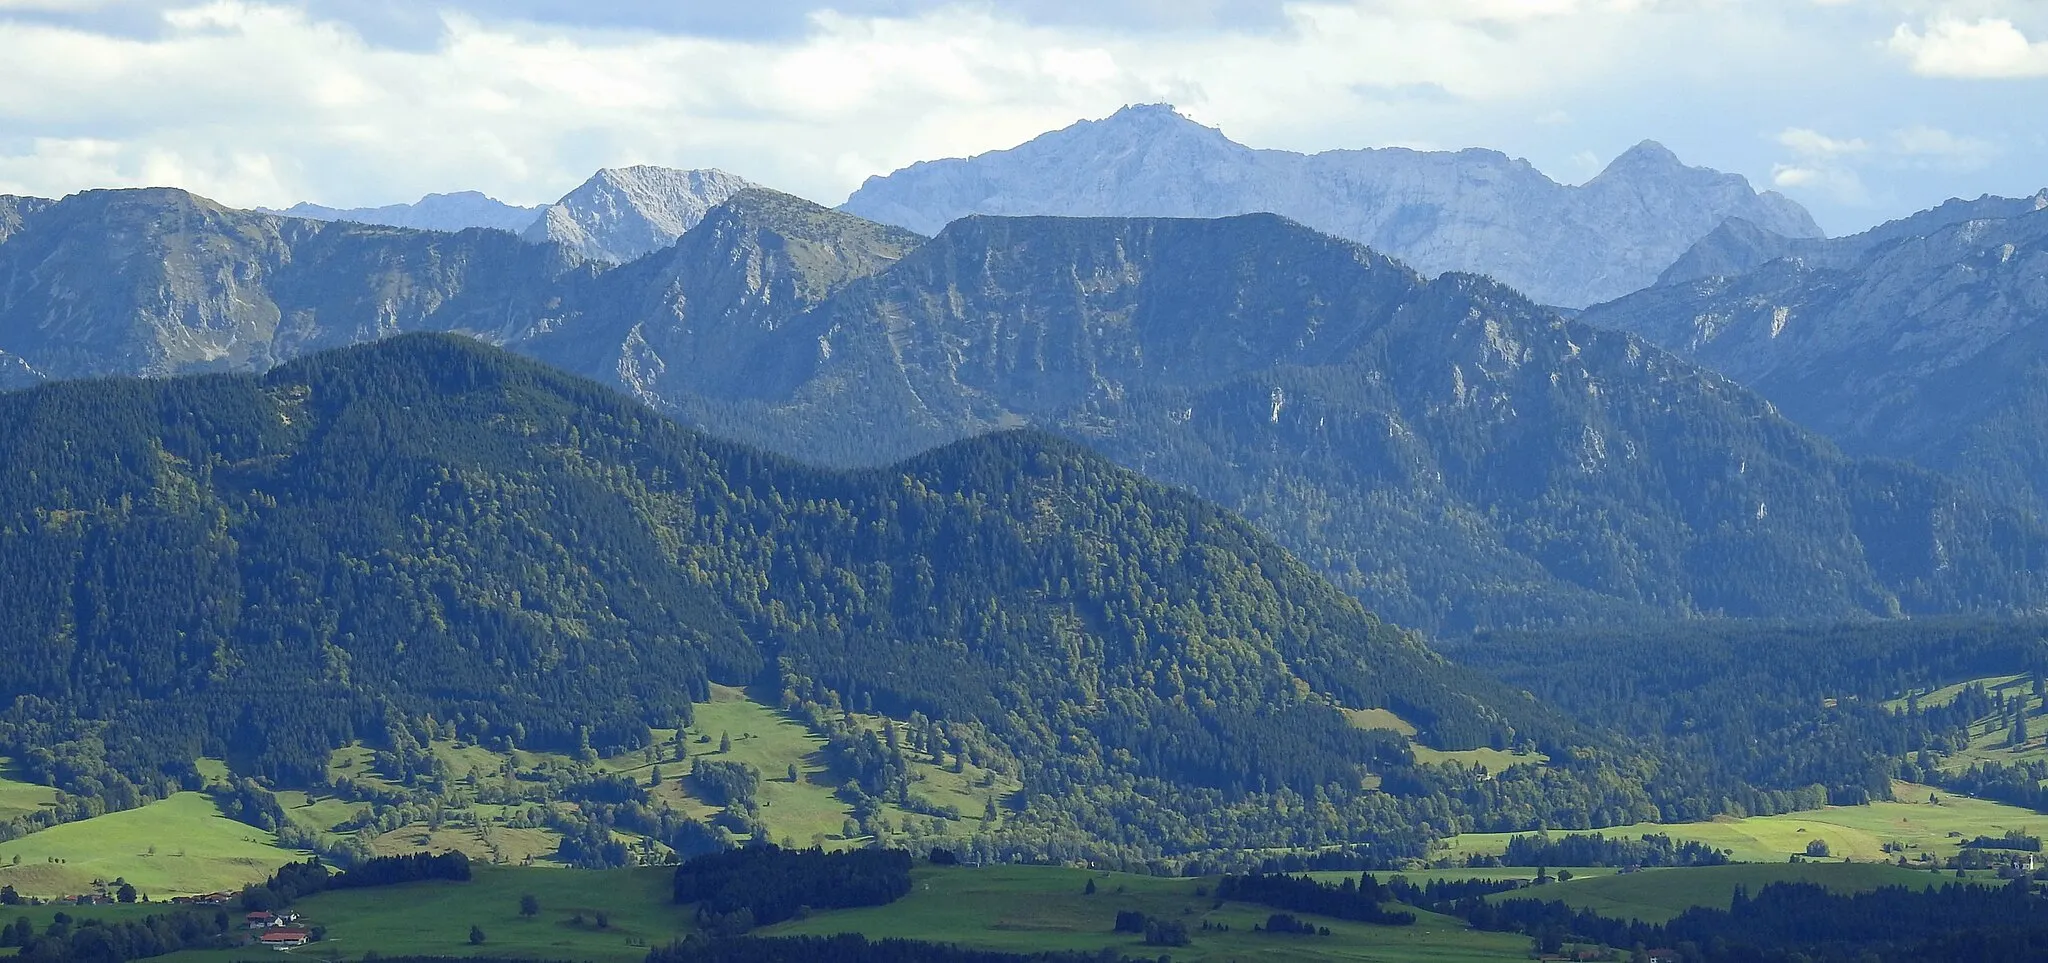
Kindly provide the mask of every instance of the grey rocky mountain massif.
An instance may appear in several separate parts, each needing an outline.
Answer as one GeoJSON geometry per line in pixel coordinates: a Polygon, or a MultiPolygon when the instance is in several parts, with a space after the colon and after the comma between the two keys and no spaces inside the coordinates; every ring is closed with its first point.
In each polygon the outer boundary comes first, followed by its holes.
{"type": "Polygon", "coordinates": [[[1683,252],[1730,217],[1741,217],[1779,235],[1817,238],[1822,232],[1803,208],[1776,193],[1756,193],[1743,177],[1685,165],[1663,146],[1647,141],[1620,156],[1594,179],[1579,187],[1557,183],[1526,162],[1492,151],[1426,152],[1402,149],[1338,150],[1310,155],[1245,147],[1165,106],[1141,106],[1046,134],[1016,148],[967,158],[925,162],[867,182],[842,207],[850,213],[928,234],[968,214],[1100,216],[1215,217],[1258,212],[1275,212],[1323,232],[1363,243],[1430,275],[1451,271],[1487,274],[1546,304],[1577,308],[1647,287],[1683,252]]]}
{"type": "Polygon", "coordinates": [[[671,245],[715,207],[733,195],[756,185],[720,170],[678,170],[648,165],[603,170],[544,210],[521,235],[531,241],[558,243],[587,259],[623,264],[671,245]]]}
{"type": "Polygon", "coordinates": [[[282,210],[260,209],[265,213],[327,221],[342,221],[426,230],[451,232],[474,228],[487,228],[517,233],[531,225],[543,208],[510,205],[475,190],[441,194],[428,194],[417,202],[376,207],[341,209],[303,202],[282,210]]]}
{"type": "Polygon", "coordinates": [[[1979,490],[2048,512],[2048,334],[2048,190],[2032,197],[1959,200],[1856,236],[1823,241],[1794,240],[1731,223],[1674,265],[1666,283],[1587,311],[1587,322],[1633,332],[1755,388],[1793,419],[1832,437],[1850,453],[1902,458],[1954,474],[1979,490]]]}
{"type": "Polygon", "coordinates": [[[1495,282],[1458,274],[1429,281],[1392,259],[1268,214],[1213,220],[968,217],[929,239],[762,190],[735,194],[665,252],[614,268],[488,230],[442,234],[231,211],[175,190],[89,192],[33,212],[0,247],[0,347],[35,378],[263,369],[297,353],[415,330],[460,331],[623,387],[689,424],[814,461],[871,465],[992,428],[1032,425],[1082,441],[1125,464],[1243,512],[1339,585],[1396,621],[1427,629],[1683,614],[1813,616],[2041,607],[2048,589],[2032,560],[2048,556],[2048,532],[1911,467],[1849,460],[1742,388],[1624,335],[1562,320],[1495,282]]]}
{"type": "MultiPolygon", "coordinates": [[[[428,195],[418,202],[370,208],[338,209],[304,202],[282,210],[258,208],[259,212],[290,217],[452,232],[480,227],[511,232],[534,244],[557,244],[585,259],[620,265],[669,246],[726,198],[756,185],[719,170],[681,170],[651,165],[601,170],[552,205],[518,208],[475,191],[428,195]]],[[[4,236],[6,214],[0,211],[0,236],[4,236]]]]}
{"type": "Polygon", "coordinates": [[[555,246],[536,246],[499,231],[429,232],[347,222],[328,222],[230,209],[177,189],[87,191],[37,208],[0,245],[0,354],[0,385],[15,387],[34,380],[121,375],[261,370],[302,353],[417,330],[459,331],[500,343],[523,336],[545,313],[547,287],[591,270],[555,246]]]}

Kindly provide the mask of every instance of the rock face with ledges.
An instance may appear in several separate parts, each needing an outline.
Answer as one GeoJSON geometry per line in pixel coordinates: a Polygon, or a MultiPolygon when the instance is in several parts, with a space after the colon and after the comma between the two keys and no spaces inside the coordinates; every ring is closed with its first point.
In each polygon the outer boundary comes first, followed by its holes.
{"type": "Polygon", "coordinates": [[[588,259],[622,264],[671,245],[685,232],[702,220],[706,213],[735,194],[757,186],[719,170],[678,170],[647,165],[603,170],[543,212],[523,233],[528,240],[558,243],[588,259]]]}
{"type": "Polygon", "coordinates": [[[1902,458],[1954,473],[1987,493],[2048,510],[2048,320],[2048,191],[2033,198],[1960,201],[1851,237],[1827,241],[1769,242],[1752,250],[1758,265],[1717,253],[1722,266],[1708,276],[1660,286],[1587,311],[1584,320],[1637,333],[1757,389],[1794,419],[1827,434],[1852,453],[1902,458]]]}
{"type": "Polygon", "coordinates": [[[545,284],[576,270],[575,261],[553,246],[531,246],[504,232],[480,230],[451,234],[285,217],[230,209],[182,191],[160,188],[85,192],[32,211],[0,246],[0,353],[0,378],[10,381],[120,374],[165,375],[206,371],[262,370],[305,352],[419,330],[460,331],[499,341],[514,339],[547,314],[545,284]]]}
{"type": "Polygon", "coordinates": [[[871,178],[843,207],[851,213],[929,234],[968,214],[1017,215],[1215,217],[1257,212],[1278,213],[1327,233],[1367,244],[1428,274],[1452,271],[1488,274],[1547,304],[1578,308],[1646,287],[1686,249],[1730,217],[1742,217],[1773,233],[1814,238],[1822,233],[1802,207],[1775,193],[1758,194],[1739,176],[1686,166],[1664,147],[1648,141],[1624,154],[1591,182],[1577,187],[1558,184],[1527,163],[1493,151],[1423,152],[1401,149],[1331,151],[1312,155],[1246,148],[1164,106],[1130,107],[1105,120],[1082,122],[1007,151],[917,164],[885,177],[871,178]]]}

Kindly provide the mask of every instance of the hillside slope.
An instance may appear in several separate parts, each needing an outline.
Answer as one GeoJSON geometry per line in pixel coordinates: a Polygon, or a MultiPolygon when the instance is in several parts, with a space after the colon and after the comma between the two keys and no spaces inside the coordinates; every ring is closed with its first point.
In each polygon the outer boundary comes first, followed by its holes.
{"type": "MultiPolygon", "coordinates": [[[[828,473],[694,434],[605,389],[461,338],[415,335],[291,362],[266,375],[60,383],[0,398],[0,579],[14,588],[0,600],[0,687],[27,697],[0,721],[0,744],[15,755],[68,743],[87,763],[53,778],[121,779],[161,795],[204,754],[288,785],[325,781],[330,750],[356,740],[401,747],[416,729],[557,750],[649,745],[649,728],[687,719],[713,680],[771,685],[790,707],[832,715],[838,705],[938,720],[1023,781],[1021,838],[1109,841],[1136,851],[1354,841],[1383,831],[1414,835],[1417,816],[1401,799],[1362,791],[1368,772],[1398,774],[1415,766],[1403,739],[1355,728],[1341,709],[1385,708],[1420,726],[1422,740],[1445,749],[1526,744],[1586,766],[1545,780],[1547,797],[1638,818],[1655,807],[1608,769],[1609,747],[1526,699],[1443,663],[1413,636],[1382,624],[1238,518],[1055,439],[1015,432],[961,443],[887,470],[828,473]],[[1331,800],[1341,818],[1310,827],[1272,812],[1309,796],[1331,800]]],[[[1525,799],[1498,813],[1508,790],[1449,776],[1467,825],[1538,818],[1525,799]]],[[[1409,780],[1425,797],[1446,783],[1409,780]]]]}

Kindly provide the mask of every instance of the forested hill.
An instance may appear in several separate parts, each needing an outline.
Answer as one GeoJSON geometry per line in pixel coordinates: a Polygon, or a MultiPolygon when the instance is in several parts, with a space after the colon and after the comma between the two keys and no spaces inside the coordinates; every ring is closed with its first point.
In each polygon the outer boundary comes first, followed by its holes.
{"type": "MultiPolygon", "coordinates": [[[[1351,727],[1341,709],[1391,708],[1439,747],[1528,744],[1583,766],[1546,775],[1543,790],[1584,812],[1641,817],[1648,801],[1604,768],[1620,757],[1526,698],[1468,676],[1360,607],[1227,511],[1144,480],[1071,443],[1017,432],[957,444],[890,469],[824,472],[691,432],[606,389],[459,337],[416,335],[300,359],[266,374],[67,382],[0,396],[0,672],[0,689],[21,695],[0,718],[0,751],[69,778],[166,790],[202,755],[226,755],[238,772],[295,784],[324,779],[327,750],[354,739],[385,745],[429,715],[468,738],[570,750],[645,745],[649,728],[686,717],[712,680],[780,687],[788,705],[853,706],[938,719],[1025,779],[1020,831],[1081,833],[1146,848],[1339,842],[1421,821],[1409,802],[1361,790],[1369,768],[1394,778],[1414,765],[1405,741],[1351,727]],[[1314,821],[1277,815],[1313,796],[1331,805],[1314,821]]],[[[1429,804],[1439,827],[1479,817],[1529,823],[1546,817],[1525,799],[1504,810],[1507,778],[1480,787],[1455,774],[1402,781],[1417,794],[1471,793],[1429,804]]]]}
{"type": "MultiPolygon", "coordinates": [[[[747,328],[745,356],[668,346],[701,344],[710,284],[683,285],[684,313],[643,312],[644,334],[590,373],[655,372],[648,396],[681,419],[810,460],[855,463],[895,457],[974,432],[1027,423],[1080,441],[1156,479],[1186,487],[1241,513],[1379,613],[1425,630],[1696,615],[1804,617],[2037,608],[2048,602],[2048,539],[2039,527],[1928,473],[1845,458],[1748,391],[1624,335],[1563,321],[1501,285],[1465,275],[1426,280],[1392,259],[1271,215],[1218,220],[970,217],[813,305],[769,298],[787,312],[773,324],[747,328]]],[[[861,221],[818,218],[807,230],[856,238],[861,221]]],[[[567,320],[552,337],[573,341],[595,318],[567,320]]]]}
{"type": "Polygon", "coordinates": [[[1499,284],[1462,274],[1426,279],[1386,256],[1267,214],[1213,220],[967,217],[928,239],[769,191],[741,191],[668,248],[614,269],[487,230],[442,234],[235,212],[177,190],[89,191],[57,202],[1,202],[0,251],[0,387],[87,375],[259,371],[304,352],[413,331],[461,331],[623,389],[684,423],[808,462],[873,467],[988,431],[1028,426],[1069,438],[1166,484],[1183,486],[1242,515],[1378,614],[1425,631],[1704,616],[1836,618],[2048,609],[2048,531],[1925,471],[1846,458],[1753,393],[1625,335],[1567,322],[1499,284]]]}

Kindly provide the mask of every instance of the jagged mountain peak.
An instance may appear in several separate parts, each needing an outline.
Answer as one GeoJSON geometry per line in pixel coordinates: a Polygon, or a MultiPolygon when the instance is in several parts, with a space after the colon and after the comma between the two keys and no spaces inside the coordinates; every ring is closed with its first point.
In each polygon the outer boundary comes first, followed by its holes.
{"type": "Polygon", "coordinates": [[[534,242],[556,242],[588,259],[623,264],[670,245],[701,220],[709,210],[741,191],[757,186],[735,175],[715,169],[686,170],[647,165],[601,169],[586,182],[543,211],[522,236],[534,242]]]}

